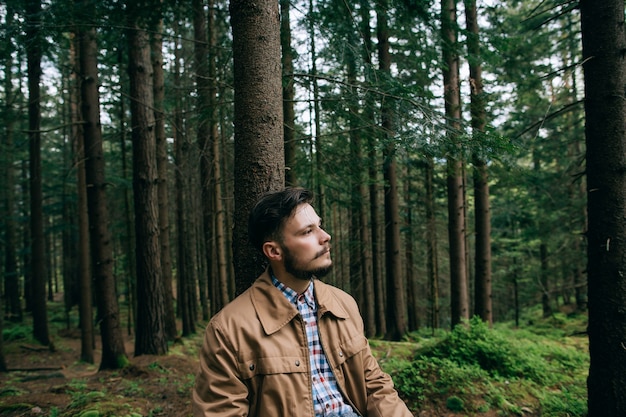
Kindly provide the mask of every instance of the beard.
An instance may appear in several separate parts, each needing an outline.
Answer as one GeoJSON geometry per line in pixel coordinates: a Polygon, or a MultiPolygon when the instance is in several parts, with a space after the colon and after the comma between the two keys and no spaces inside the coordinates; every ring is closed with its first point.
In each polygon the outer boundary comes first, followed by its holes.
{"type": "MultiPolygon", "coordinates": [[[[283,246],[283,250],[284,266],[286,271],[295,277],[302,280],[309,280],[315,277],[320,278],[329,274],[332,269],[332,262],[325,266],[309,269],[305,269],[298,265],[298,259],[291,253],[289,249],[283,246]]],[[[316,254],[315,259],[321,256],[327,252],[327,249],[316,254]]]]}

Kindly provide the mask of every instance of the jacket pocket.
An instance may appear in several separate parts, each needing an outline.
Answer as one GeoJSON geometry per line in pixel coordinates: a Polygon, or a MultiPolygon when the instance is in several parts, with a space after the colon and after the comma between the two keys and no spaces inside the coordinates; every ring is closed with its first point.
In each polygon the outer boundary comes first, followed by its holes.
{"type": "Polygon", "coordinates": [[[341,366],[344,362],[356,355],[362,352],[368,346],[368,342],[365,336],[361,335],[357,335],[351,339],[345,340],[341,342],[338,346],[332,348],[332,354],[338,367],[341,366]]]}
{"type": "Polygon", "coordinates": [[[250,354],[241,356],[239,362],[240,374],[243,379],[251,379],[257,376],[271,375],[275,374],[308,373],[307,364],[307,358],[298,355],[269,357],[267,356],[258,356],[251,352],[250,354]]]}

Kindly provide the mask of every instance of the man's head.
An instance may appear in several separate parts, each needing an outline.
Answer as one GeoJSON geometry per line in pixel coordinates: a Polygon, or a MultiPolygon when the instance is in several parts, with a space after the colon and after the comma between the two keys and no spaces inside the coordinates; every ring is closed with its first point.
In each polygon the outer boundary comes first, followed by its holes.
{"type": "Polygon", "coordinates": [[[249,238],[254,247],[261,251],[268,259],[275,269],[281,269],[297,278],[308,279],[312,276],[324,276],[330,271],[332,264],[330,257],[330,236],[321,227],[321,220],[311,205],[314,195],[308,190],[301,188],[287,188],[281,191],[271,192],[263,196],[252,209],[249,219],[249,238]]]}

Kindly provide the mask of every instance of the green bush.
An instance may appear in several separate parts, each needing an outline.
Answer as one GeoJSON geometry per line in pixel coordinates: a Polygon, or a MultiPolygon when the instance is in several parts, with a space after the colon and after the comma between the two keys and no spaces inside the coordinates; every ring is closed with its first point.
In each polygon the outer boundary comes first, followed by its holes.
{"type": "Polygon", "coordinates": [[[510,339],[505,338],[499,333],[491,329],[479,317],[474,317],[469,322],[457,325],[441,342],[433,346],[430,351],[422,352],[422,356],[441,358],[447,358],[461,365],[477,366],[489,373],[490,376],[507,378],[522,377],[540,381],[545,378],[547,371],[545,364],[540,355],[528,344],[523,351],[519,344],[510,339]]]}

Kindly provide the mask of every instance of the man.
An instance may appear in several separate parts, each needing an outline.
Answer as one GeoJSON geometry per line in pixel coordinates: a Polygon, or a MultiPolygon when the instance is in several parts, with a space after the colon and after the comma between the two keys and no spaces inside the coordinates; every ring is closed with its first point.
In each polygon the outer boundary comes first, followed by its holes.
{"type": "Polygon", "coordinates": [[[371,352],[363,331],[363,323],[355,300],[346,293],[317,279],[329,273],[332,267],[330,237],[322,227],[321,220],[311,205],[313,197],[309,191],[299,188],[288,188],[281,191],[267,194],[260,199],[250,213],[249,228],[250,242],[267,257],[269,266],[250,288],[222,309],[207,325],[193,397],[194,416],[199,417],[235,416],[268,417],[357,417],[408,417],[412,415],[393,387],[392,379],[381,370],[371,352]]]}

